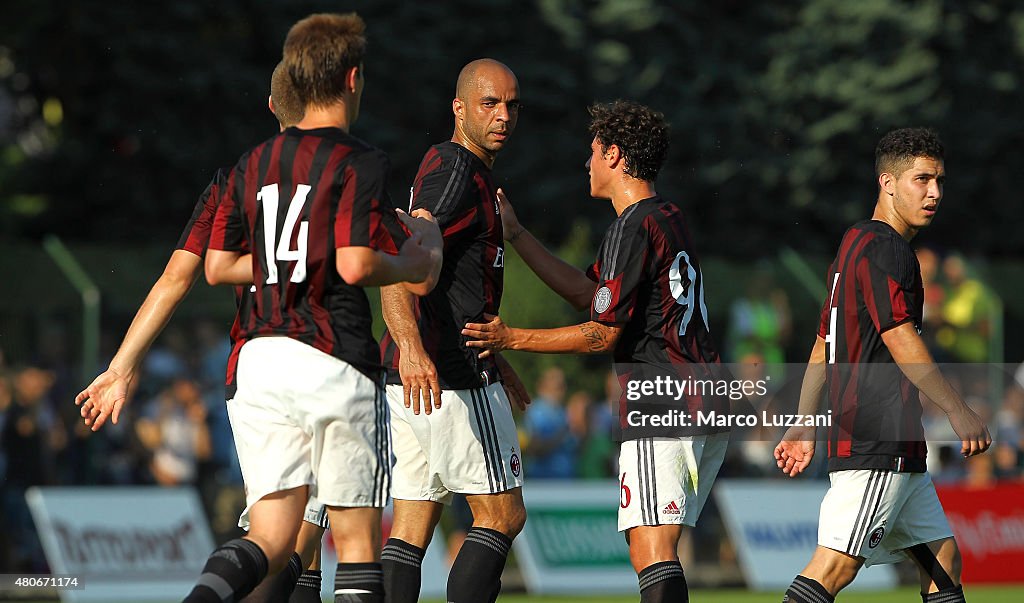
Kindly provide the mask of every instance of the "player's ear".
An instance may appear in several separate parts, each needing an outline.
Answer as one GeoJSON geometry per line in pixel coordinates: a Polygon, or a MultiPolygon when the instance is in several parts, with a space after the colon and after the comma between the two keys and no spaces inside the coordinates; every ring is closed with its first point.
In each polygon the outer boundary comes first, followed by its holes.
{"type": "Polygon", "coordinates": [[[351,68],[346,75],[346,86],[353,94],[357,89],[357,84],[360,77],[362,77],[362,66],[360,65],[351,68]]]}
{"type": "Polygon", "coordinates": [[[614,144],[608,146],[603,155],[610,167],[614,169],[618,164],[622,158],[621,152],[618,146],[614,144]]]}
{"type": "Polygon", "coordinates": [[[464,104],[462,100],[458,98],[454,98],[452,102],[452,106],[453,114],[459,119],[464,119],[464,112],[465,108],[464,104]]]}
{"type": "Polygon", "coordinates": [[[890,196],[895,194],[895,178],[890,172],[884,172],[878,176],[878,181],[880,189],[886,192],[890,196]]]}
{"type": "Polygon", "coordinates": [[[276,117],[276,112],[272,96],[268,96],[268,107],[271,113],[275,115],[276,117]]]}

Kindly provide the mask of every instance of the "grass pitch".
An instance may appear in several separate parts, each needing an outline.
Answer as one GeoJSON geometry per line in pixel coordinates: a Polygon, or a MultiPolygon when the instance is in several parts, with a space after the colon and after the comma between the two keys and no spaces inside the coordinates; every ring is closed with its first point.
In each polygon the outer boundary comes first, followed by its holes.
{"type": "MultiPolygon", "coordinates": [[[[783,593],[754,593],[743,590],[691,590],[689,599],[694,603],[780,603],[783,593]]],[[[919,603],[921,599],[917,588],[902,588],[897,590],[872,592],[854,591],[840,594],[836,603],[919,603]]],[[[1024,585],[1006,587],[993,587],[971,586],[966,587],[966,598],[971,603],[1024,603],[1024,585]]],[[[504,595],[498,598],[498,603],[525,603],[529,602],[544,603],[635,603],[639,600],[639,595],[610,597],[592,596],[566,597],[547,597],[523,595],[504,595]]],[[[441,600],[430,600],[423,603],[445,603],[441,600]]]]}

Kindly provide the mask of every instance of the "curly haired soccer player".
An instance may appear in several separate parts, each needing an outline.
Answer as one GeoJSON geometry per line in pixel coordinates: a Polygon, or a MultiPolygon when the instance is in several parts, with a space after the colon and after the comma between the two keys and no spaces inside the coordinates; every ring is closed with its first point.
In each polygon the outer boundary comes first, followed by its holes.
{"type": "MultiPolygon", "coordinates": [[[[892,130],[881,139],[876,150],[875,167],[879,189],[872,218],[853,225],[846,232],[828,274],[828,292],[800,395],[800,414],[816,413],[824,390],[834,419],[827,436],[830,488],[821,504],[817,547],[808,565],[795,577],[783,600],[789,603],[828,603],[853,580],[862,566],[911,558],[918,565],[924,603],[955,603],[965,601],[960,579],[960,553],[926,468],[926,449],[919,392],[941,407],[961,441],[963,456],[979,455],[991,445],[991,437],[983,421],[940,374],[920,335],[924,296],[919,263],[908,241],[931,223],[942,201],[945,173],[943,145],[933,130],[918,128],[892,130]]],[[[806,469],[815,452],[815,429],[803,427],[789,429],[773,452],[781,470],[792,478],[806,469]]]]}
{"type": "MultiPolygon", "coordinates": [[[[557,329],[520,329],[507,327],[497,316],[487,324],[467,324],[462,334],[474,339],[466,345],[491,351],[512,350],[553,353],[612,353],[620,380],[633,379],[659,367],[700,375],[713,373],[720,357],[709,333],[701,270],[696,250],[680,206],[658,195],[654,184],[668,152],[668,127],[662,115],[633,101],[591,106],[591,155],[588,164],[591,197],[610,200],[618,217],[607,230],[596,261],[585,273],[550,254],[519,222],[505,197],[502,216],[506,237],[534,272],[553,290],[578,309],[590,307],[591,321],[557,329]]],[[[722,428],[689,426],[660,438],[628,433],[620,448],[620,506],[617,527],[625,532],[643,603],[686,601],[688,597],[687,583],[676,552],[683,525],[694,526],[725,456],[729,433],[722,428]]],[[[687,396],[676,404],[690,412],[729,412],[718,397],[687,396]]]]}

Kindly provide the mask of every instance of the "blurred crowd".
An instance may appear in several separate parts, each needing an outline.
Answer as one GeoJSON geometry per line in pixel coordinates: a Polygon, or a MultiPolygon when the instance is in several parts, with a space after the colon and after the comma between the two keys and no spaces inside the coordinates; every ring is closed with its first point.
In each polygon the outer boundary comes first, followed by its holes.
{"type": "MultiPolygon", "coordinates": [[[[72,401],[84,382],[58,331],[43,334],[35,357],[28,363],[9,364],[0,349],[0,478],[3,524],[0,530],[0,567],[5,571],[45,572],[45,561],[23,496],[28,487],[51,485],[196,485],[218,539],[236,529],[237,511],[244,506],[240,475],[225,407],[223,381],[229,344],[221,324],[174,320],[147,355],[132,398],[118,422],[93,433],[84,426],[72,401]]],[[[1024,365],[1013,373],[999,368],[994,382],[989,360],[994,300],[988,289],[972,276],[962,257],[921,249],[919,255],[926,288],[925,329],[932,352],[940,362],[958,362],[943,367],[955,386],[988,421],[995,443],[990,453],[964,461],[945,416],[933,405],[925,404],[930,469],[937,484],[960,483],[979,488],[1024,477],[1024,365]]],[[[528,479],[609,479],[617,476],[617,445],[613,434],[618,418],[619,384],[612,370],[574,382],[555,364],[527,386],[534,400],[526,412],[517,417],[528,479]]],[[[722,348],[724,360],[741,368],[743,378],[755,378],[770,369],[779,384],[800,379],[797,369],[806,351],[790,352],[792,323],[787,295],[764,270],[752,277],[746,294],[732,303],[722,348]]],[[[721,477],[780,477],[771,453],[780,433],[762,429],[737,438],[722,469],[721,477]]],[[[711,519],[696,537],[723,541],[720,523],[711,519]]],[[[818,455],[809,472],[824,477],[823,455],[818,455]]],[[[118,341],[120,334],[108,333],[109,340],[118,341]]]]}

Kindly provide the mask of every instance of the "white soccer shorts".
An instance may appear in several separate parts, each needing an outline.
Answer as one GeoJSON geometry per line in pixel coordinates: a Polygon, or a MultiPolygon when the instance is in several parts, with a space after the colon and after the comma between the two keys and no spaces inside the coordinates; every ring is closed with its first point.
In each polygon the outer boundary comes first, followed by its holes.
{"type": "MultiPolygon", "coordinates": [[[[329,520],[326,505],[321,504],[318,499],[314,497],[309,497],[304,513],[303,520],[319,527],[325,530],[329,528],[329,520]]],[[[238,521],[238,526],[244,530],[248,531],[250,526],[249,511],[248,506],[241,515],[238,521]]]]}
{"type": "Polygon", "coordinates": [[[387,385],[386,390],[391,413],[391,427],[395,458],[392,492],[393,498],[403,500],[424,500],[450,504],[454,493],[470,494],[493,494],[523,486],[523,473],[520,446],[508,399],[501,384],[495,383],[482,388],[458,390],[443,390],[440,409],[435,408],[429,416],[421,410],[418,416],[403,403],[404,392],[402,385],[387,385]]]}
{"type": "Polygon", "coordinates": [[[664,437],[630,440],[620,444],[619,464],[620,480],[620,505],[618,515],[618,530],[622,531],[641,526],[674,525],[694,526],[706,502],[726,454],[730,435],[722,433],[671,438],[664,437]]]}
{"type": "Polygon", "coordinates": [[[247,342],[239,353],[237,376],[238,391],[227,407],[246,490],[246,511],[258,500],[271,493],[304,485],[310,485],[310,496],[329,506],[358,507],[382,507],[386,504],[390,480],[390,449],[387,406],[381,386],[350,365],[301,342],[285,337],[261,337],[247,342]]]}
{"type": "Polygon", "coordinates": [[[904,558],[903,550],[912,546],[951,537],[953,534],[928,473],[904,473],[885,470],[844,470],[829,473],[831,485],[821,504],[818,534],[818,545],[854,556],[863,557],[866,565],[894,563],[904,558]]]}

